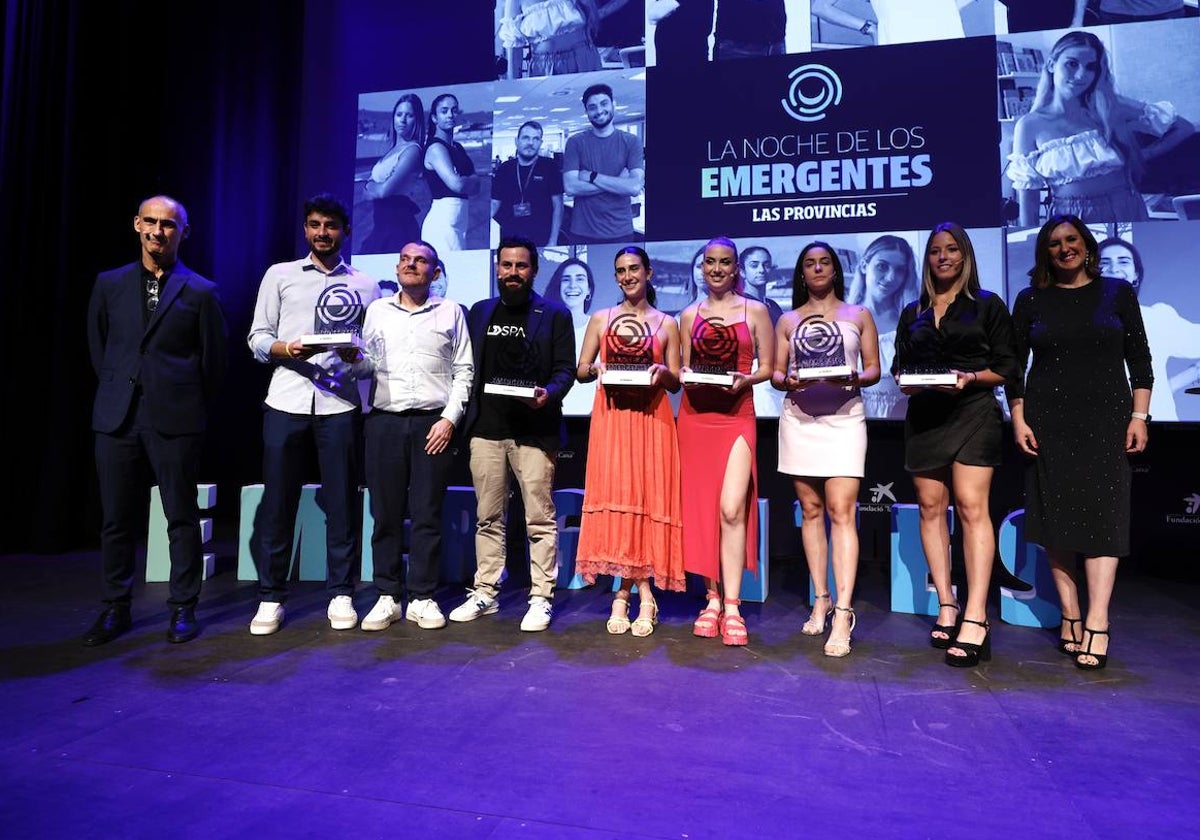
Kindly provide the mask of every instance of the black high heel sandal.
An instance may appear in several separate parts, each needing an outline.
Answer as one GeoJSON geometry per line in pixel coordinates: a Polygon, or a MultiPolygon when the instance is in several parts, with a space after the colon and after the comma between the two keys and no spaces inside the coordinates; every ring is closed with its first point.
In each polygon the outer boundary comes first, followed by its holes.
{"type": "Polygon", "coordinates": [[[958,629],[962,621],[960,605],[956,603],[939,603],[939,608],[953,608],[959,616],[953,625],[946,625],[935,623],[931,629],[930,642],[932,648],[946,650],[952,645],[958,629]],[[938,637],[935,633],[946,633],[946,638],[938,637]]]}
{"type": "Polygon", "coordinates": [[[1075,625],[1082,625],[1082,618],[1068,618],[1063,616],[1060,621],[1069,625],[1070,638],[1061,638],[1061,627],[1057,646],[1058,650],[1065,655],[1073,657],[1079,653],[1083,641],[1081,633],[1080,638],[1075,638],[1075,625]]]}
{"type": "Polygon", "coordinates": [[[1084,632],[1092,635],[1088,640],[1086,648],[1076,652],[1075,657],[1075,666],[1084,670],[1100,670],[1106,667],[1108,657],[1108,653],[1102,654],[1091,652],[1091,647],[1095,637],[1100,635],[1109,636],[1109,632],[1090,629],[1085,627],[1084,632]],[[1095,659],[1095,663],[1080,661],[1083,656],[1091,657],[1095,659]]]}
{"type": "Polygon", "coordinates": [[[963,655],[951,654],[948,649],[945,658],[946,664],[955,667],[974,667],[981,661],[990,661],[991,654],[990,624],[986,621],[979,621],[963,618],[961,624],[968,623],[983,627],[986,631],[983,640],[979,643],[967,643],[955,639],[951,646],[965,651],[963,655]]]}

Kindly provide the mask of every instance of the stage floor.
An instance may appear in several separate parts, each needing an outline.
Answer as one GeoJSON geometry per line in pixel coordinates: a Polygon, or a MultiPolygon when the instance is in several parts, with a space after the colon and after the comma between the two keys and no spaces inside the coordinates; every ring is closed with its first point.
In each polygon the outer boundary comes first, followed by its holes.
{"type": "MultiPolygon", "coordinates": [[[[822,656],[822,641],[799,633],[808,610],[784,569],[765,605],[746,605],[751,643],[741,650],[690,636],[696,596],[660,594],[662,624],[649,639],[607,636],[608,587],[557,593],[555,621],[546,633],[519,633],[526,595],[514,588],[502,594],[499,614],[432,632],[402,621],[384,633],[332,632],[325,618],[326,598],[318,584],[296,584],[283,631],[267,638],[248,635],[256,590],[225,569],[206,584],[198,613],[203,635],[185,646],[166,644],[165,583],[136,586],[133,631],[109,645],[88,649],[77,641],[97,613],[98,555],[0,557],[0,824],[10,837],[126,837],[551,838],[932,837],[1114,838],[1194,836],[1200,811],[1200,617],[1197,585],[1129,574],[1118,577],[1109,668],[1083,673],[1054,649],[1055,633],[994,624],[994,660],[975,669],[950,669],[927,643],[928,619],[890,613],[881,569],[864,569],[853,654],[840,661],[822,656]]],[[[461,589],[438,592],[444,610],[458,604],[461,589]]],[[[360,615],[374,602],[373,588],[355,596],[360,615]]]]}

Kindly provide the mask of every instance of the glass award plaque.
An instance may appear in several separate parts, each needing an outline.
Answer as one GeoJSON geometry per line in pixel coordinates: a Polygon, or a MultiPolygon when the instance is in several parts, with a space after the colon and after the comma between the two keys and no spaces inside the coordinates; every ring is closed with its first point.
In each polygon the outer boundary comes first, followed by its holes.
{"type": "Polygon", "coordinates": [[[610,386],[647,386],[651,384],[652,376],[650,371],[646,365],[615,363],[607,366],[600,378],[601,385],[610,386]]]}
{"type": "Polygon", "coordinates": [[[720,366],[713,366],[700,364],[683,373],[681,379],[684,384],[706,384],[731,387],[733,383],[733,374],[720,366]]]}
{"type": "Polygon", "coordinates": [[[323,290],[314,309],[314,331],[301,336],[300,341],[304,346],[332,350],[362,346],[361,334],[365,308],[360,295],[344,283],[332,283],[323,290]]]}
{"type": "Polygon", "coordinates": [[[690,335],[692,348],[690,369],[682,374],[682,382],[686,384],[705,384],[731,387],[733,383],[733,371],[737,369],[738,343],[736,325],[724,324],[720,318],[705,318],[697,315],[690,335]]]}
{"type": "Polygon", "coordinates": [[[954,386],[957,382],[957,375],[945,367],[924,366],[911,368],[901,371],[899,378],[899,387],[925,387],[954,386]]]}
{"type": "Polygon", "coordinates": [[[536,384],[527,380],[500,377],[484,384],[484,393],[494,395],[529,398],[536,398],[536,384]]]}
{"type": "Polygon", "coordinates": [[[652,375],[649,369],[654,362],[653,345],[653,332],[648,324],[643,322],[631,313],[622,313],[611,320],[602,339],[605,345],[606,370],[600,375],[600,383],[605,386],[623,386],[646,387],[651,384],[652,375]]]}
{"type": "Polygon", "coordinates": [[[818,315],[812,315],[800,322],[792,335],[792,349],[789,375],[799,380],[832,379],[845,378],[854,374],[854,368],[847,363],[843,336],[838,323],[818,315]]]}

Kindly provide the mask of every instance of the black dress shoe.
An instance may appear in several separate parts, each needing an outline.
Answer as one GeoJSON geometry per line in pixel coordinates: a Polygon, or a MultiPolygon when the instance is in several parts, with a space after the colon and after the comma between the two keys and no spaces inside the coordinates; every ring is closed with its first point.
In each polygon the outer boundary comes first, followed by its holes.
{"type": "Polygon", "coordinates": [[[167,641],[171,643],[183,643],[191,640],[199,634],[199,626],[196,619],[193,606],[182,606],[174,608],[167,634],[167,641]]]}
{"type": "Polygon", "coordinates": [[[82,643],[86,646],[97,646],[110,642],[129,630],[132,624],[130,610],[127,605],[114,604],[107,607],[98,617],[83,638],[82,643]]]}

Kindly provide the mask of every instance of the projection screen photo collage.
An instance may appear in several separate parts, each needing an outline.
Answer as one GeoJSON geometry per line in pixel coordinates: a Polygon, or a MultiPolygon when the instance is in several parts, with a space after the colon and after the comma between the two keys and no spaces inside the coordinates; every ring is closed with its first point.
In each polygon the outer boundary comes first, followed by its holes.
{"type": "MultiPolygon", "coordinates": [[[[699,261],[704,243],[723,235],[737,243],[746,295],[766,302],[773,320],[792,308],[793,273],[803,245],[818,239],[833,245],[844,267],[847,301],[869,307],[878,326],[885,372],[892,362],[896,322],[904,305],[918,297],[929,229],[944,221],[958,222],[971,237],[983,286],[1012,302],[1028,283],[1038,229],[1057,212],[1081,216],[1100,244],[1100,272],[1130,281],[1138,296],[1154,359],[1154,420],[1200,421],[1200,348],[1200,296],[1191,291],[1191,269],[1200,263],[1200,24],[1194,1],[1165,19],[1116,22],[1089,2],[1080,17],[1074,2],[950,0],[496,0],[493,18],[462,23],[493,29],[496,77],[460,84],[358,94],[352,263],[394,292],[397,252],[414,238],[434,243],[443,265],[437,293],[466,306],[495,294],[493,250],[503,234],[529,237],[540,247],[536,291],[568,306],[580,345],[589,314],[621,300],[611,266],[620,247],[637,243],[650,254],[658,308],[674,316],[704,293],[699,261]]],[[[888,376],[863,392],[869,418],[902,420],[906,399],[888,376]]],[[[782,395],[763,382],[754,391],[758,417],[778,417],[782,395]]],[[[567,415],[588,416],[595,385],[574,386],[563,406],[567,415]]]]}

